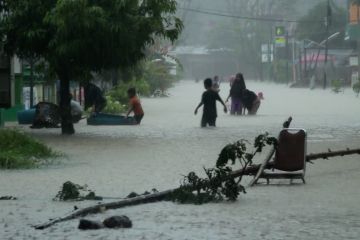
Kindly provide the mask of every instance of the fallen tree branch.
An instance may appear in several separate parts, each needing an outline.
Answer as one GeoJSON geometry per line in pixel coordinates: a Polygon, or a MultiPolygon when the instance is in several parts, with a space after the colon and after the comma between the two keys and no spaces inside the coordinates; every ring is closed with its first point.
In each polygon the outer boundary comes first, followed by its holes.
{"type": "MultiPolygon", "coordinates": [[[[49,221],[43,224],[35,225],[34,228],[40,230],[45,229],[57,223],[62,222],[80,217],[83,217],[90,214],[94,214],[98,213],[103,212],[109,209],[116,209],[136,205],[143,204],[165,200],[168,196],[180,188],[176,188],[146,195],[142,195],[137,197],[124,199],[119,201],[112,202],[99,204],[81,209],[76,210],[73,212],[63,217],[56,218],[49,221]]],[[[241,169],[234,171],[227,176],[224,180],[232,178],[236,178],[245,175],[252,175],[256,173],[261,165],[252,165],[245,169],[241,169]]]]}
{"type": "Polygon", "coordinates": [[[63,217],[52,219],[46,223],[34,226],[35,229],[44,229],[49,227],[57,223],[65,221],[74,219],[79,217],[83,217],[90,214],[94,214],[106,211],[108,209],[115,209],[135,205],[142,204],[159,201],[164,200],[168,195],[172,193],[175,189],[173,189],[146,195],[142,195],[137,197],[124,199],[119,201],[104,203],[92,206],[87,207],[82,209],[79,209],[63,217]]]}
{"type": "MultiPolygon", "coordinates": [[[[180,188],[176,188],[172,189],[150,194],[146,195],[142,195],[137,197],[124,199],[122,200],[106,203],[99,204],[81,209],[76,210],[73,212],[63,217],[56,218],[49,221],[44,224],[36,225],[33,227],[40,230],[45,229],[57,223],[65,221],[74,219],[79,217],[83,217],[90,214],[94,214],[98,213],[103,212],[109,209],[116,209],[136,205],[143,204],[165,200],[168,197],[174,192],[180,188]]],[[[231,178],[236,178],[245,175],[252,175],[256,173],[261,165],[253,165],[244,169],[240,169],[232,172],[224,179],[224,181],[231,178]]],[[[211,184],[209,182],[205,184],[211,184]]]]}
{"type": "MultiPolygon", "coordinates": [[[[89,214],[94,214],[105,211],[108,209],[116,209],[136,205],[154,202],[163,200],[170,196],[174,192],[180,188],[173,189],[132,198],[129,198],[118,201],[100,204],[92,206],[77,210],[63,217],[53,219],[43,224],[33,226],[37,229],[44,229],[49,227],[57,223],[85,216],[89,214]]],[[[326,158],[339,156],[343,156],[355,154],[360,154],[360,149],[347,149],[347,150],[322,153],[314,154],[307,155],[307,161],[326,158]]],[[[255,175],[259,170],[262,164],[257,164],[249,166],[244,169],[240,169],[232,172],[224,179],[224,181],[231,178],[236,178],[241,176],[250,175],[255,175]]],[[[266,166],[267,170],[272,168],[272,164],[271,162],[266,166]]],[[[209,182],[204,184],[210,184],[209,182]]]]}
{"type": "MultiPolygon", "coordinates": [[[[116,201],[107,203],[103,203],[81,209],[76,210],[69,214],[63,217],[52,219],[47,222],[43,224],[33,226],[36,229],[45,229],[57,223],[62,222],[80,217],[83,217],[89,214],[94,214],[98,213],[103,212],[109,209],[116,209],[136,205],[143,204],[160,201],[167,199],[176,191],[181,188],[172,189],[145,195],[138,196],[136,197],[123,199],[116,201]]],[[[261,164],[254,164],[235,171],[233,171],[223,178],[222,181],[224,181],[248,175],[255,176],[259,172],[260,168],[272,169],[273,163],[268,161],[270,160],[272,154],[269,155],[266,161],[267,165],[261,164]]],[[[360,149],[349,149],[341,151],[332,151],[321,153],[315,154],[311,154],[306,156],[306,160],[310,162],[310,161],[318,159],[326,159],[332,157],[349,155],[354,154],[360,154],[360,149]]],[[[290,127],[291,117],[283,124],[284,128],[290,127]]],[[[208,181],[203,183],[205,185],[210,185],[212,181],[208,181]]],[[[275,151],[275,149],[271,149],[271,154],[275,151]]],[[[188,187],[191,189],[191,186],[188,187]]]]}
{"type": "Polygon", "coordinates": [[[310,154],[306,156],[306,160],[309,161],[315,160],[318,159],[327,159],[333,157],[343,156],[356,154],[360,154],[360,149],[347,149],[345,150],[337,151],[333,151],[329,150],[329,152],[320,153],[314,154],[310,154]]]}

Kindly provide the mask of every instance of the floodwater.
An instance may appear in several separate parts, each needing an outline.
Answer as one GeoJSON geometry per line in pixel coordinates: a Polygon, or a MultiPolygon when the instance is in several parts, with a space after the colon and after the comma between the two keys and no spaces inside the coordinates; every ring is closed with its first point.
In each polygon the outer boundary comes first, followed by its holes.
{"type": "MultiPolygon", "coordinates": [[[[222,146],[240,139],[252,140],[259,134],[267,131],[276,137],[287,117],[293,116],[292,127],[305,128],[308,134],[308,153],[348,148],[358,148],[360,144],[360,99],[356,97],[350,88],[336,95],[329,90],[290,89],[283,85],[247,82],[249,89],[263,92],[265,98],[260,107],[258,116],[245,116],[237,117],[222,113],[222,108],[218,104],[217,128],[200,129],[201,111],[196,117],[193,113],[203,91],[202,84],[184,80],[170,90],[171,98],[142,99],[145,115],[141,126],[87,126],[85,122],[77,123],[75,136],[61,136],[58,129],[24,130],[61,152],[65,153],[67,157],[50,166],[32,170],[0,171],[0,195],[10,195],[18,197],[18,201],[0,201],[0,239],[177,239],[278,239],[360,239],[360,156],[351,156],[326,160],[318,160],[313,164],[307,164],[306,184],[289,185],[289,180],[281,180],[270,186],[260,185],[252,188],[235,203],[228,202],[195,206],[162,202],[109,211],[87,218],[100,221],[109,216],[125,214],[133,220],[134,228],[122,230],[78,231],[78,219],[57,224],[47,230],[34,230],[31,226],[71,212],[74,205],[81,207],[97,203],[89,201],[64,203],[51,201],[64,182],[69,180],[82,185],[86,184],[100,196],[123,197],[133,191],[140,193],[153,188],[160,190],[177,187],[183,175],[191,171],[201,174],[203,167],[213,167],[222,146]]],[[[228,92],[228,84],[223,84],[220,94],[225,99],[228,92]]],[[[256,160],[261,161],[267,151],[256,160]]]]}

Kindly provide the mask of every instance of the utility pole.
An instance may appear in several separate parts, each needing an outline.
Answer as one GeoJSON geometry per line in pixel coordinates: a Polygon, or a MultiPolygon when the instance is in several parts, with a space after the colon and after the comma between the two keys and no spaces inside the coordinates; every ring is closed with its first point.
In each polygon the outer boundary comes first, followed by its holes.
{"type": "Polygon", "coordinates": [[[325,20],[326,33],[325,50],[325,55],[324,70],[323,87],[323,89],[326,89],[327,83],[327,72],[326,74],[327,69],[328,53],[328,43],[329,27],[331,23],[331,15],[332,15],[331,11],[330,0],[327,0],[327,14],[325,20]]]}
{"type": "Polygon", "coordinates": [[[360,40],[357,40],[357,45],[358,59],[358,65],[357,76],[357,80],[360,81],[360,40]]]}
{"type": "Polygon", "coordinates": [[[303,76],[305,81],[307,81],[307,50],[306,45],[304,40],[304,57],[303,55],[304,61],[304,72],[303,76]]]}
{"type": "Polygon", "coordinates": [[[268,56],[269,60],[268,71],[270,81],[274,81],[273,70],[273,62],[275,59],[275,47],[273,39],[273,29],[270,25],[270,38],[268,52],[269,53],[268,56]]]}
{"type": "Polygon", "coordinates": [[[286,47],[285,45],[286,49],[286,81],[288,85],[289,83],[289,34],[287,29],[285,34],[286,40],[286,47]]]}
{"type": "Polygon", "coordinates": [[[300,82],[303,82],[304,81],[303,74],[302,58],[302,49],[300,45],[298,50],[299,50],[298,56],[299,58],[299,69],[298,74],[299,72],[299,78],[300,82]]]}
{"type": "Polygon", "coordinates": [[[296,39],[292,38],[292,74],[293,72],[292,77],[292,81],[294,84],[297,80],[297,75],[296,71],[295,58],[296,54],[295,56],[296,52],[295,54],[295,40],[296,39]]]}

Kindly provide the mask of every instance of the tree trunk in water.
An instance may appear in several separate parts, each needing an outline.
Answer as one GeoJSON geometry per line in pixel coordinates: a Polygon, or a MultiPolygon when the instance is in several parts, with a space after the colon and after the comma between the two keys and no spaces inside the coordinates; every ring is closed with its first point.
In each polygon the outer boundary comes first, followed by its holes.
{"type": "Polygon", "coordinates": [[[31,109],[34,105],[34,59],[32,58],[29,60],[30,64],[30,107],[31,109]]]}
{"type": "Polygon", "coordinates": [[[60,102],[61,120],[61,124],[62,134],[67,135],[71,135],[75,133],[71,115],[71,109],[70,100],[71,102],[70,95],[70,79],[67,73],[61,72],[62,73],[58,73],[58,75],[60,79],[60,102]]]}

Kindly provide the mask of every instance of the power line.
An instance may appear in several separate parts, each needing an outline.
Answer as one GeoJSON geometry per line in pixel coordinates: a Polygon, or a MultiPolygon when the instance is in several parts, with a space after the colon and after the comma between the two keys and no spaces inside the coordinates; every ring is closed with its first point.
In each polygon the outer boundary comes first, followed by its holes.
{"type": "MultiPolygon", "coordinates": [[[[220,26],[218,26],[220,30],[226,30],[228,32],[237,32],[235,31],[240,30],[240,28],[239,28],[228,26],[218,25],[220,26]]],[[[326,33],[325,31],[321,32],[318,31],[314,32],[316,31],[312,32],[306,32],[307,35],[317,36],[321,36],[326,35],[326,33]]],[[[199,22],[193,21],[192,20],[191,25],[194,25],[204,27],[204,22],[199,22]]]]}
{"type": "Polygon", "coordinates": [[[239,19],[256,21],[273,22],[278,22],[297,23],[302,23],[300,22],[309,23],[315,23],[324,22],[322,21],[314,21],[298,20],[284,19],[280,19],[261,17],[255,17],[243,16],[227,14],[219,12],[213,11],[204,10],[188,8],[179,7],[177,8],[186,11],[198,13],[207,15],[224,17],[231,18],[239,19]]]}

